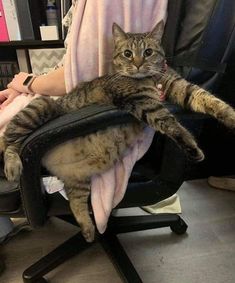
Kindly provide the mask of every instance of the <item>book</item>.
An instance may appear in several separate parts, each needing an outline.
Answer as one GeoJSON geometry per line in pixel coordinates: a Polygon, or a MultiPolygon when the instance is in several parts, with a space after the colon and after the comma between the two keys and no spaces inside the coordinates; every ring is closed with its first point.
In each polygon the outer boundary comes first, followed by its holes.
{"type": "Polygon", "coordinates": [[[6,89],[9,82],[11,82],[15,74],[19,72],[19,70],[17,62],[13,61],[0,61],[0,90],[6,89]]]}
{"type": "Polygon", "coordinates": [[[24,49],[16,49],[17,58],[19,69],[22,72],[31,73],[31,69],[29,60],[28,55],[28,50],[24,49]]]}
{"type": "Polygon", "coordinates": [[[31,40],[35,39],[33,27],[32,22],[30,9],[28,0],[14,0],[16,8],[17,14],[20,30],[22,40],[31,40]]]}
{"type": "Polygon", "coordinates": [[[10,41],[14,41],[21,40],[21,37],[19,25],[17,14],[14,0],[2,0],[3,9],[4,9],[5,16],[7,27],[9,37],[10,41]]]}
{"type": "Polygon", "coordinates": [[[15,74],[19,72],[19,70],[18,65],[16,61],[0,61],[0,76],[3,77],[8,77],[12,78],[15,74]]]}
{"type": "Polygon", "coordinates": [[[3,10],[2,0],[0,0],[0,42],[7,42],[9,41],[9,37],[7,27],[5,16],[4,9],[3,10]]]}

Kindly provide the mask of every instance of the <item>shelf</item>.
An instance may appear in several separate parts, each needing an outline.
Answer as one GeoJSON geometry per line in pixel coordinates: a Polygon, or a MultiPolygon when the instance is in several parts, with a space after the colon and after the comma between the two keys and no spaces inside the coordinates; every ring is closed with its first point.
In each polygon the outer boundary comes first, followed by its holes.
{"type": "Polygon", "coordinates": [[[25,40],[23,41],[14,41],[4,42],[0,42],[0,48],[3,47],[7,47],[20,48],[45,47],[51,48],[52,47],[64,47],[64,41],[62,40],[50,40],[46,41],[36,40],[25,40]]]}

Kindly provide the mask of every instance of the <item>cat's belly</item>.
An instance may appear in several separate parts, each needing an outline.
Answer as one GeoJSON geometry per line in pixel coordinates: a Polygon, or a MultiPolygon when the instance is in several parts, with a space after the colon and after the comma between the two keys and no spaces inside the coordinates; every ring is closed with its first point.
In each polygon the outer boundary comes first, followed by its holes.
{"type": "Polygon", "coordinates": [[[42,160],[42,164],[54,175],[63,181],[69,180],[71,182],[72,180],[76,181],[77,180],[81,181],[89,178],[93,175],[102,173],[110,168],[122,157],[128,147],[129,148],[135,142],[138,136],[143,131],[143,125],[135,123],[135,124],[124,125],[113,128],[114,127],[80,138],[76,138],[65,142],[57,146],[45,155],[42,160]]]}

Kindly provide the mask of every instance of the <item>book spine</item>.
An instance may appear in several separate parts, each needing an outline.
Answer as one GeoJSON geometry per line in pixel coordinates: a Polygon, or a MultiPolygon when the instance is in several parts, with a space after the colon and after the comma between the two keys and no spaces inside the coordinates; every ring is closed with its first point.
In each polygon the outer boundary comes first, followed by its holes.
{"type": "Polygon", "coordinates": [[[31,15],[30,11],[29,6],[28,0],[14,0],[16,8],[17,14],[22,40],[31,40],[35,39],[34,32],[32,24],[31,15]]]}
{"type": "Polygon", "coordinates": [[[7,42],[9,41],[9,37],[7,27],[5,16],[4,9],[3,10],[2,0],[0,0],[0,42],[7,42]]]}
{"type": "Polygon", "coordinates": [[[21,36],[19,26],[16,9],[15,5],[14,0],[2,0],[3,8],[5,13],[5,17],[7,26],[8,34],[11,41],[20,40],[21,40],[21,36]]]}
{"type": "Polygon", "coordinates": [[[19,68],[20,71],[22,72],[31,73],[31,68],[28,56],[28,53],[26,49],[17,49],[16,51],[18,64],[19,68]]]}
{"type": "Polygon", "coordinates": [[[11,82],[11,81],[14,76],[14,74],[18,73],[19,71],[18,67],[17,62],[13,61],[0,61],[0,90],[6,89],[9,82],[11,82]]]}

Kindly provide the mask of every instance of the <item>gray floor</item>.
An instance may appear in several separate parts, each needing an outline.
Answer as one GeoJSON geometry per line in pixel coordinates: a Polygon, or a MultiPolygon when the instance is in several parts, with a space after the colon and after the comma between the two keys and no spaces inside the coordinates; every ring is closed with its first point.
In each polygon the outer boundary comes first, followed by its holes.
{"type": "MultiPolygon", "coordinates": [[[[235,192],[221,191],[208,187],[205,180],[198,180],[184,183],[179,192],[183,211],[182,216],[189,226],[187,234],[180,236],[175,235],[167,228],[121,235],[120,239],[142,278],[145,283],[235,283],[235,192]]],[[[55,247],[77,231],[74,227],[56,219],[51,219],[46,226],[39,230],[22,234],[3,247],[1,253],[5,258],[7,268],[5,272],[0,278],[0,283],[21,283],[21,272],[32,263],[55,247]]],[[[47,276],[51,283],[118,283],[122,282],[105,253],[97,243],[88,250],[65,263],[47,276]]],[[[140,209],[137,213],[141,213],[140,209]]]]}

